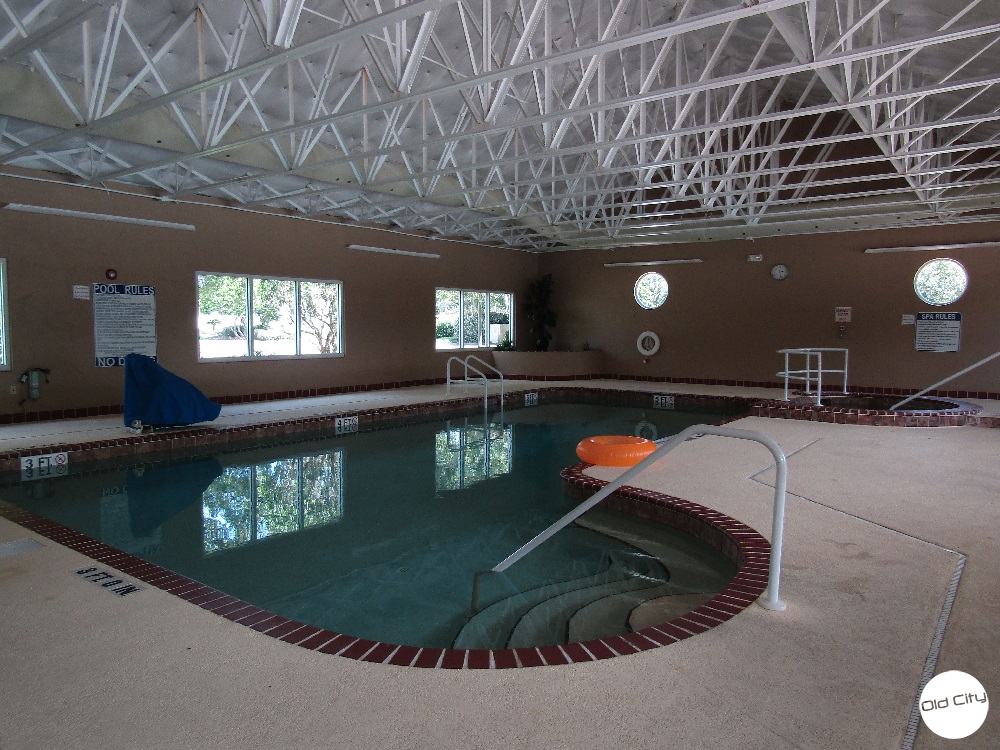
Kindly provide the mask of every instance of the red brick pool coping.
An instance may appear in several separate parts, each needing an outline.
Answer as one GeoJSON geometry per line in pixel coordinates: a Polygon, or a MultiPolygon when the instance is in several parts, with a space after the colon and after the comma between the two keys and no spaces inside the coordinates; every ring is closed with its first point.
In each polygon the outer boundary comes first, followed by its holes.
{"type": "MultiPolygon", "coordinates": [[[[770,549],[768,541],[751,528],[719,512],[679,498],[625,486],[605,501],[607,507],[685,530],[716,547],[737,564],[737,573],[724,590],[701,606],[674,620],[622,635],[556,646],[495,650],[423,648],[378,642],[325,630],[277,615],[0,500],[0,515],[51,540],[207,610],[285,642],[324,653],[371,662],[413,667],[464,669],[502,669],[595,661],[663,647],[718,626],[747,608],[766,588],[770,549]]],[[[460,398],[404,406],[369,409],[229,428],[195,427],[89,443],[60,445],[0,453],[0,471],[19,471],[21,457],[66,451],[73,463],[170,451],[222,447],[253,438],[307,437],[309,432],[333,431],[338,418],[357,417],[359,429],[386,424],[413,414],[446,417],[482,403],[481,398],[460,398]]],[[[657,395],[673,395],[678,409],[697,405],[747,402],[750,415],[849,424],[921,427],[969,425],[1000,428],[1000,417],[981,416],[977,407],[945,411],[899,413],[692,394],[668,394],[564,386],[538,389],[540,404],[570,393],[599,394],[624,401],[657,395]]],[[[566,491],[581,500],[607,484],[582,472],[589,464],[580,464],[562,471],[566,491]]],[[[498,396],[492,396],[490,405],[499,408],[498,396]]]]}
{"type": "MultiPolygon", "coordinates": [[[[993,428],[1000,428],[1000,416],[981,415],[982,408],[974,404],[956,401],[956,408],[944,410],[919,410],[893,411],[882,409],[853,408],[774,400],[756,400],[750,411],[751,416],[870,426],[929,427],[971,426],[993,428]]],[[[859,393],[850,395],[862,396],[883,394],[859,393]]],[[[885,394],[903,399],[905,395],[895,394],[885,394]]]]}
{"type": "MultiPolygon", "coordinates": [[[[356,418],[359,432],[369,428],[387,427],[400,420],[415,416],[447,418],[481,406],[483,397],[461,397],[406,405],[352,410],[299,418],[228,427],[196,426],[164,430],[84,443],[68,443],[0,452],[0,473],[20,471],[20,458],[66,452],[71,466],[81,462],[146,455],[170,451],[194,451],[213,448],[224,449],[233,444],[256,439],[308,438],[308,433],[340,434],[336,431],[338,420],[356,418]]],[[[538,403],[543,405],[568,396],[600,396],[612,404],[635,405],[638,400],[647,399],[651,409],[654,396],[668,395],[675,399],[676,410],[709,411],[714,406],[744,404],[748,411],[753,399],[739,397],[693,394],[663,394],[641,391],[562,386],[537,389],[538,403]]],[[[490,410],[500,410],[500,395],[493,395],[488,398],[490,410]]],[[[524,396],[522,391],[506,395],[506,403],[524,396]]]]}
{"type": "MultiPolygon", "coordinates": [[[[96,540],[60,524],[0,500],[0,516],[116,570],[230,620],[287,643],[323,653],[364,661],[408,667],[458,669],[498,669],[561,665],[596,661],[663,647],[717,627],[743,611],[759,597],[766,587],[770,550],[769,542],[753,529],[728,516],[695,503],[659,493],[624,486],[605,501],[607,507],[683,529],[714,546],[736,563],[738,572],[726,587],[708,602],[678,618],[629,633],[576,643],[513,649],[458,649],[424,648],[373,641],[323,629],[283,617],[96,540]]],[[[561,475],[569,492],[581,498],[588,496],[608,483],[582,473],[590,464],[580,464],[564,470],[561,475]]]]}
{"type": "MultiPolygon", "coordinates": [[[[723,624],[754,602],[766,588],[771,545],[758,532],[727,515],[679,498],[626,486],[604,501],[607,507],[686,531],[716,547],[737,564],[737,573],[724,590],[705,604],[674,620],[622,635],[556,646],[495,650],[423,648],[378,642],[326,630],[282,617],[0,500],[0,515],[51,540],[207,610],[285,642],[324,653],[371,662],[424,668],[499,669],[590,662],[663,647],[723,624]]],[[[482,403],[480,398],[462,398],[405,406],[370,409],[230,428],[197,427],[88,443],[20,450],[0,454],[0,471],[18,471],[20,457],[67,451],[72,463],[118,457],[218,446],[258,437],[293,437],[320,430],[333,431],[337,418],[358,417],[360,428],[376,426],[416,413],[443,417],[482,403]]],[[[981,416],[975,404],[948,411],[896,413],[886,411],[753,400],[750,415],[858,425],[919,427],[960,426],[1000,427],[1000,417],[981,416]]],[[[561,472],[567,493],[582,500],[608,483],[583,474],[589,464],[579,464],[561,472]]],[[[540,404],[566,393],[596,393],[625,400],[658,394],[602,388],[559,387],[538,389],[540,404]]],[[[742,400],[729,397],[670,393],[677,401],[677,407],[742,400]]]]}
{"type": "MultiPolygon", "coordinates": [[[[346,411],[302,418],[230,427],[195,426],[91,442],[58,444],[0,452],[0,473],[20,471],[20,458],[66,452],[70,463],[134,456],[167,451],[194,450],[260,438],[300,437],[303,433],[323,431],[334,432],[337,419],[357,417],[359,429],[391,422],[407,415],[418,414],[447,417],[483,403],[481,398],[466,397],[400,406],[346,411]]],[[[729,396],[620,390],[604,387],[557,386],[538,388],[539,404],[566,394],[597,394],[632,401],[637,398],[648,397],[651,409],[654,395],[674,398],[677,409],[708,404],[747,403],[747,415],[847,424],[914,427],[969,426],[1000,428],[1000,416],[981,416],[979,407],[968,403],[969,409],[935,412],[911,412],[903,413],[864,409],[854,409],[729,396]]],[[[500,409],[499,395],[489,397],[490,408],[500,409]]],[[[523,397],[523,391],[507,395],[507,400],[523,397]]]]}

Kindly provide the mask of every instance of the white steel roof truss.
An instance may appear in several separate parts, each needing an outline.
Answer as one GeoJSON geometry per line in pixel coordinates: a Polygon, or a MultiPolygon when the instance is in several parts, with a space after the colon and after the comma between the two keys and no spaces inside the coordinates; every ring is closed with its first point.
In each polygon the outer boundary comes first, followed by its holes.
{"type": "Polygon", "coordinates": [[[65,172],[92,184],[116,180],[145,183],[165,193],[225,196],[247,205],[289,206],[305,215],[328,214],[533,248],[614,246],[616,242],[751,236],[919,221],[973,221],[991,207],[1000,168],[999,29],[982,0],[942,0],[933,7],[916,0],[903,11],[903,0],[766,0],[734,6],[731,0],[679,0],[671,10],[655,0],[432,0],[363,3],[347,0],[248,0],[236,7],[208,0],[155,21],[160,0],[112,5],[64,0],[0,0],[0,74],[33,68],[63,109],[31,127],[31,112],[0,110],[13,118],[0,129],[0,161],[65,172]],[[148,143],[127,143],[120,136],[152,125],[148,143]],[[831,177],[839,166],[865,170],[855,178],[831,177]],[[865,141],[878,147],[877,154],[849,150],[865,141]]]}
{"type": "MultiPolygon", "coordinates": [[[[717,79],[701,85],[701,91],[730,85],[730,81],[738,83],[749,78],[755,80],[766,80],[779,72],[784,74],[785,70],[791,73],[803,70],[812,70],[817,64],[791,64],[780,67],[782,71],[766,70],[758,73],[750,72],[727,77],[721,80],[717,79]]],[[[941,87],[924,87],[923,94],[927,95],[955,91],[981,84],[987,84],[997,81],[996,77],[984,80],[969,82],[963,82],[941,87]]],[[[698,85],[687,84],[649,96],[650,99],[661,98],[681,97],[698,90],[698,85]]],[[[603,105],[592,105],[578,108],[573,118],[589,115],[593,110],[605,107],[618,107],[623,103],[619,100],[614,102],[607,102],[603,105]]],[[[484,137],[495,131],[506,132],[507,127],[487,128],[461,134],[463,140],[484,137]]],[[[903,98],[914,94],[903,94],[897,93],[869,97],[862,104],[873,105],[888,99],[903,98]]],[[[802,114],[810,114],[829,109],[839,109],[843,106],[838,101],[831,104],[797,110],[802,114]]],[[[519,121],[519,125],[526,126],[535,125],[550,118],[538,116],[519,121]]],[[[385,148],[379,154],[377,149],[366,152],[366,159],[376,155],[388,155],[392,150],[385,148]]],[[[339,113],[331,117],[322,119],[346,118],[351,117],[351,113],[339,113]]],[[[368,105],[364,113],[378,111],[381,105],[368,105]]],[[[872,53],[867,50],[864,54],[851,53],[860,59],[872,53]]],[[[244,143],[256,142],[260,137],[245,139],[244,143]]],[[[193,154],[183,158],[196,158],[199,154],[193,154]]],[[[314,164],[309,167],[314,168],[326,165],[314,164]]],[[[217,149],[207,154],[214,153],[225,149],[217,149]]],[[[790,116],[790,112],[781,116],[790,116]]],[[[692,131],[688,130],[684,134],[688,134],[692,131]]],[[[922,40],[921,44],[927,44],[922,40]]],[[[304,127],[300,125],[295,128],[304,127]]]]}

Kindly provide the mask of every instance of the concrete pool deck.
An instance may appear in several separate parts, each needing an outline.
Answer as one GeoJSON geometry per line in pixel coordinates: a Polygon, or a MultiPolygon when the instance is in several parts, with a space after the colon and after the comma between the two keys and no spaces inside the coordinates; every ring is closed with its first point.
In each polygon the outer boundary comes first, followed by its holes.
{"type": "MultiPolygon", "coordinates": [[[[203,610],[151,586],[125,598],[115,597],[73,575],[89,558],[0,518],[0,543],[34,538],[42,547],[0,558],[0,671],[0,748],[190,748],[245,744],[253,747],[462,748],[901,748],[950,584],[964,556],[964,567],[934,673],[956,668],[974,674],[990,692],[1000,681],[1000,658],[996,654],[1000,560],[999,430],[970,427],[905,428],[856,426],[751,417],[730,424],[772,436],[790,457],[782,593],[789,609],[777,614],[755,605],[709,632],[657,649],[593,663],[511,670],[426,670],[371,664],[300,649],[203,610]]],[[[760,444],[704,436],[683,445],[633,484],[717,508],[770,537],[773,470],[771,456],[760,444]]],[[[444,385],[224,407],[222,426],[443,399],[444,385]]],[[[116,417],[0,427],[0,450],[84,442],[129,434],[116,417]]],[[[564,385],[770,398],[774,390],[613,381],[509,383],[511,391],[564,385]]],[[[913,747],[995,748],[1000,740],[1000,711],[993,709],[980,731],[965,740],[944,741],[920,724],[913,747]]],[[[452,396],[479,395],[482,387],[458,386],[452,396]]],[[[587,472],[609,480],[616,471],[593,468],[587,472]]],[[[981,402],[987,413],[1000,414],[998,402],[981,402]]]]}

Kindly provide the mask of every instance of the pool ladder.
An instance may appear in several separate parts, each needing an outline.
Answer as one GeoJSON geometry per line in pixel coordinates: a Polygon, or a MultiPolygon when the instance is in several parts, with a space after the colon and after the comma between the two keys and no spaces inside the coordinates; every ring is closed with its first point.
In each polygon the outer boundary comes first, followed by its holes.
{"type": "Polygon", "coordinates": [[[469,355],[464,360],[456,356],[449,357],[446,366],[446,381],[449,392],[452,383],[470,383],[470,371],[483,380],[484,386],[484,409],[489,396],[489,386],[490,378],[481,370],[469,362],[473,360],[499,376],[500,386],[500,404],[502,410],[504,403],[504,377],[501,371],[475,355],[469,355]],[[452,379],[452,362],[456,362],[462,365],[464,371],[462,379],[452,379]]]}

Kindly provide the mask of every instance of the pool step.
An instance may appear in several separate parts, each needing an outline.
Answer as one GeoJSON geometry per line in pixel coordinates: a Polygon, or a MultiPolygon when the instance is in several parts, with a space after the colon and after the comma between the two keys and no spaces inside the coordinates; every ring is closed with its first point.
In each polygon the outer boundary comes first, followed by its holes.
{"type": "MultiPolygon", "coordinates": [[[[561,644],[573,639],[570,635],[570,622],[578,613],[598,607],[618,615],[615,624],[626,622],[629,611],[645,600],[643,593],[671,585],[650,586],[648,578],[627,578],[621,580],[574,590],[546,600],[525,613],[517,623],[511,634],[507,646],[512,648],[561,644]],[[620,612],[616,611],[615,602],[626,603],[627,608],[620,612]]],[[[607,622],[605,619],[603,635],[608,635],[607,622]]]]}
{"type": "Polygon", "coordinates": [[[455,638],[454,648],[506,648],[510,636],[520,619],[537,605],[566,592],[620,580],[624,574],[624,562],[616,556],[610,556],[607,567],[595,574],[575,579],[548,584],[503,598],[478,612],[467,621],[455,638]]]}
{"type": "Polygon", "coordinates": [[[718,570],[699,558],[704,543],[684,533],[655,522],[598,507],[591,510],[575,521],[577,525],[618,540],[647,554],[665,566],[670,573],[669,581],[691,592],[720,591],[735,574],[735,564],[729,569],[718,570]]]}
{"type": "Polygon", "coordinates": [[[687,536],[677,536],[673,531],[640,518],[596,508],[577,521],[579,525],[615,538],[641,549],[659,560],[671,572],[670,583],[614,594],[582,607],[568,620],[568,642],[578,642],[607,636],[610,623],[624,632],[671,620],[688,612],[707,601],[728,582],[735,571],[716,570],[691,554],[698,544],[687,536]]]}
{"type": "Polygon", "coordinates": [[[497,601],[470,619],[456,638],[455,646],[459,648],[512,648],[578,642],[606,636],[613,632],[626,632],[643,626],[651,618],[662,623],[696,607],[726,585],[735,570],[715,570],[693,554],[701,544],[695,540],[656,523],[597,507],[576,521],[578,525],[617,540],[633,550],[611,554],[609,567],[597,574],[547,585],[497,601]]]}
{"type": "Polygon", "coordinates": [[[649,586],[621,592],[606,596],[580,608],[568,618],[566,629],[569,642],[578,642],[605,637],[609,634],[608,625],[612,623],[619,627],[622,632],[635,629],[629,626],[633,611],[653,600],[670,599],[686,594],[684,590],[671,583],[649,586]]]}

